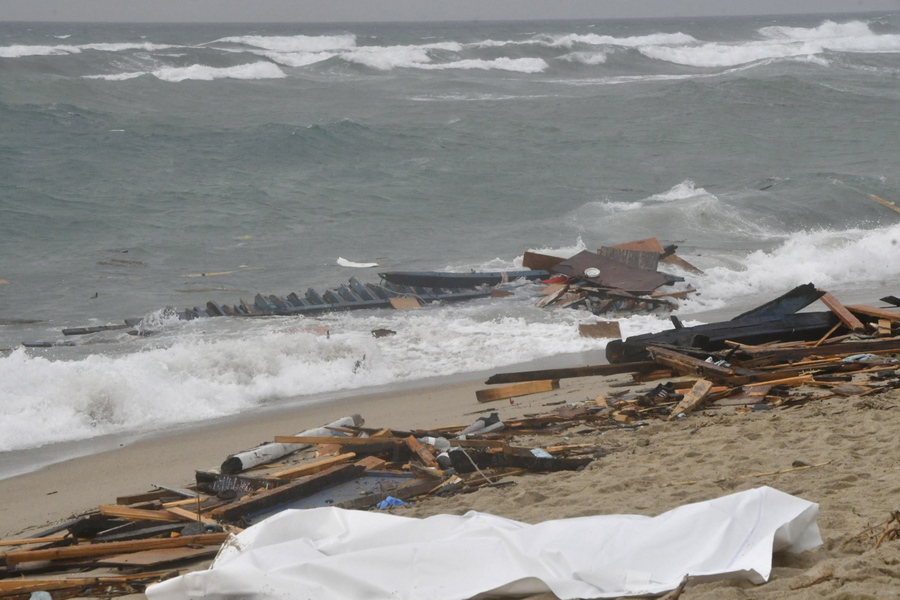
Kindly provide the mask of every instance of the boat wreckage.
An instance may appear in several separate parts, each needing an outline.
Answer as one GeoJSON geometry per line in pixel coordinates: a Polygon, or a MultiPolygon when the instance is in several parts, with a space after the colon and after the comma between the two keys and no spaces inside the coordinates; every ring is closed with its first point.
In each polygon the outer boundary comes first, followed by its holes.
{"type": "MultiPolygon", "coordinates": [[[[315,316],[338,311],[387,308],[408,309],[430,304],[442,304],[509,295],[509,291],[501,289],[522,282],[539,282],[544,284],[538,302],[539,307],[568,307],[588,310],[595,314],[671,310],[677,307],[673,300],[695,292],[694,288],[662,293],[659,288],[684,281],[683,277],[657,271],[660,264],[669,264],[694,273],[703,273],[674,254],[675,246],[663,247],[655,237],[615,246],[603,247],[597,252],[583,251],[568,258],[525,252],[522,270],[483,272],[396,271],[379,273],[380,283],[363,283],[353,276],[348,283],[321,293],[310,287],[303,295],[293,292],[285,296],[256,294],[251,301],[243,300],[233,305],[209,301],[204,305],[182,310],[166,309],[169,313],[181,320],[216,317],[315,316]]],[[[114,330],[131,329],[136,334],[149,332],[143,318],[128,318],[123,324],[68,328],[61,331],[66,336],[91,334],[114,330]]],[[[69,344],[56,342],[25,342],[26,346],[39,347],[69,344]]]]}

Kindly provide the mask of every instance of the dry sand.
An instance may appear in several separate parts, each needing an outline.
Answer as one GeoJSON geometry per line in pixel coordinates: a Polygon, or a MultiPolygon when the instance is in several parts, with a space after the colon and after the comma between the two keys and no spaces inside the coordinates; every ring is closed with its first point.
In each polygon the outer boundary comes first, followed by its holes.
{"type": "MultiPolygon", "coordinates": [[[[623,513],[654,515],[681,505],[766,485],[820,504],[819,524],[825,544],[801,555],[775,555],[772,579],[764,585],[730,581],[689,586],[681,599],[884,598],[900,596],[900,539],[874,546],[892,512],[900,508],[900,389],[878,396],[821,399],[798,407],[751,413],[729,408],[705,410],[673,422],[655,421],[644,427],[595,433],[578,426],[566,434],[568,443],[596,443],[608,453],[582,471],[518,477],[514,486],[483,489],[445,499],[429,498],[395,510],[409,517],[480,510],[532,523],[554,518],[623,513]]],[[[0,482],[0,538],[18,537],[123,495],[148,491],[152,484],[182,486],[191,482],[194,470],[219,464],[227,455],[283,434],[292,434],[356,412],[365,417],[367,426],[405,428],[468,424],[480,415],[475,412],[493,407],[505,418],[549,411],[556,402],[581,402],[604,393],[608,378],[562,380],[560,390],[486,405],[476,403],[473,391],[484,386],[479,382],[366,396],[283,413],[271,413],[219,427],[142,441],[114,451],[74,460],[0,482]]],[[[522,442],[550,445],[553,439],[537,438],[522,442]]]]}

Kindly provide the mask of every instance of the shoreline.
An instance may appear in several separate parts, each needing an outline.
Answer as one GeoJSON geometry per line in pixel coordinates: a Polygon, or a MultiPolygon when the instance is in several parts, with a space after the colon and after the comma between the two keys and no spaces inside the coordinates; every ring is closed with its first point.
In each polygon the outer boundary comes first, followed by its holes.
{"type": "Polygon", "coordinates": [[[279,435],[291,435],[356,413],[365,419],[365,427],[387,427],[399,429],[417,429],[468,424],[489,411],[499,411],[502,418],[518,417],[528,412],[543,412],[547,398],[569,393],[581,385],[562,383],[560,390],[516,399],[512,404],[507,401],[482,404],[476,400],[475,391],[486,387],[482,378],[463,380],[419,385],[344,396],[308,404],[268,408],[260,412],[229,416],[197,427],[150,434],[102,451],[70,458],[21,474],[0,480],[0,539],[14,537],[103,504],[114,503],[116,497],[151,490],[153,485],[182,487],[193,481],[195,471],[219,466],[227,456],[254,447],[279,435]]]}

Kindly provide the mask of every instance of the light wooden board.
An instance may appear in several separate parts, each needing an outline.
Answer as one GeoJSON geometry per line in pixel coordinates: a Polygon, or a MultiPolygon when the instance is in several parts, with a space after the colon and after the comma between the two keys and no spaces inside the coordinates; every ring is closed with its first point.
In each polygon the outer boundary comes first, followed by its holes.
{"type": "Polygon", "coordinates": [[[482,389],[476,391],[476,399],[481,403],[494,401],[521,396],[554,390],[559,388],[559,380],[542,380],[512,384],[497,388],[482,389]]]}

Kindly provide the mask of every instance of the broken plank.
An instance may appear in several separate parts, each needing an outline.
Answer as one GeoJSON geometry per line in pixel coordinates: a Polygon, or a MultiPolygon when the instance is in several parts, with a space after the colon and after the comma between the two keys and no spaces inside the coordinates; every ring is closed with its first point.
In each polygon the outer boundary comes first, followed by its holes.
{"type": "Polygon", "coordinates": [[[895,322],[900,322],[900,309],[890,309],[880,308],[862,305],[846,305],[845,308],[852,313],[873,317],[880,319],[886,319],[895,322]]]}
{"type": "Polygon", "coordinates": [[[122,518],[135,521],[143,520],[173,522],[181,521],[182,518],[173,514],[167,510],[153,510],[130,508],[117,505],[101,505],[97,508],[102,515],[122,518]]]}
{"type": "Polygon", "coordinates": [[[380,446],[387,443],[400,444],[404,443],[404,438],[394,437],[381,437],[377,438],[369,437],[355,437],[351,436],[345,437],[300,436],[274,436],[275,443],[299,444],[333,444],[342,446],[365,447],[363,446],[376,445],[380,446]]]}
{"type": "Polygon", "coordinates": [[[183,536],[175,538],[151,539],[71,546],[59,548],[36,550],[24,550],[11,552],[6,555],[7,565],[14,565],[26,562],[107,556],[124,553],[163,548],[172,548],[202,545],[221,545],[227,538],[229,534],[225,533],[216,533],[191,536],[183,536]]]}
{"type": "Polygon", "coordinates": [[[356,453],[350,452],[314,462],[274,472],[267,476],[280,479],[295,479],[300,477],[317,473],[322,471],[337,464],[347,462],[351,459],[356,457],[356,453]]]}
{"type": "Polygon", "coordinates": [[[409,297],[397,297],[395,298],[389,298],[388,301],[394,309],[401,310],[419,309],[422,306],[417,298],[409,297]]]}
{"type": "Polygon", "coordinates": [[[413,436],[411,435],[405,439],[405,442],[412,452],[415,453],[426,467],[437,467],[439,466],[432,452],[430,451],[413,436]]]}
{"type": "Polygon", "coordinates": [[[493,375],[485,381],[486,385],[553,379],[596,376],[607,376],[625,373],[638,372],[649,372],[659,367],[654,361],[642,361],[616,364],[606,364],[567,368],[550,369],[509,373],[502,373],[493,375]]]}
{"type": "Polygon", "coordinates": [[[819,299],[837,316],[846,327],[852,331],[859,332],[865,329],[864,324],[857,318],[829,292],[824,292],[819,299]]]}
{"type": "Polygon", "coordinates": [[[214,555],[219,551],[219,547],[210,546],[195,548],[165,548],[105,557],[97,562],[102,565],[129,567],[154,567],[176,561],[193,560],[214,555]]]}
{"type": "Polygon", "coordinates": [[[521,396],[551,391],[559,388],[559,380],[544,380],[542,381],[535,381],[512,384],[499,388],[484,389],[476,391],[476,399],[481,403],[489,402],[521,396]]]}
{"type": "Polygon", "coordinates": [[[673,350],[656,346],[649,346],[647,350],[655,361],[676,371],[685,374],[698,374],[716,381],[723,381],[730,382],[735,377],[756,375],[757,372],[746,369],[716,365],[673,350]]]}
{"type": "Polygon", "coordinates": [[[704,379],[699,379],[691,389],[677,405],[673,409],[667,420],[670,421],[676,418],[682,413],[686,415],[701,405],[705,400],[713,385],[711,381],[704,379]]]}
{"type": "Polygon", "coordinates": [[[621,339],[621,333],[618,321],[603,321],[595,323],[579,325],[579,333],[581,337],[592,338],[602,338],[621,339]]]}
{"type": "Polygon", "coordinates": [[[880,197],[873,194],[869,194],[868,197],[872,200],[877,202],[887,207],[896,212],[900,213],[900,208],[895,203],[880,197]]]}

